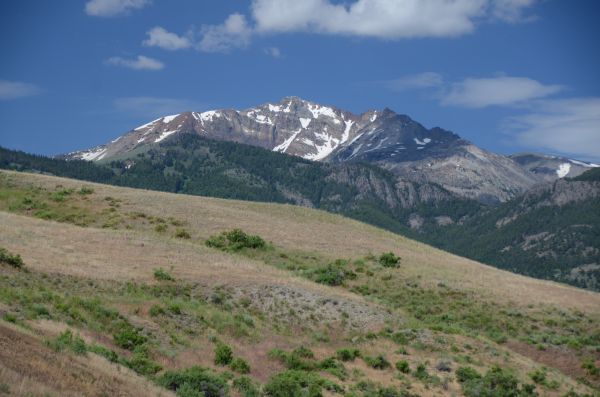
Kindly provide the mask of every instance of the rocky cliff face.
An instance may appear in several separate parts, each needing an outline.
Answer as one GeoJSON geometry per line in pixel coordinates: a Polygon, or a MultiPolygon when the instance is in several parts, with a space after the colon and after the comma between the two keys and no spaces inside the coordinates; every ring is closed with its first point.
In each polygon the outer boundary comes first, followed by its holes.
{"type": "Polygon", "coordinates": [[[65,158],[101,161],[126,157],[139,148],[163,142],[179,134],[198,134],[208,138],[249,144],[314,161],[325,161],[334,163],[361,162],[371,163],[391,171],[402,179],[420,183],[435,183],[461,196],[489,203],[505,201],[536,184],[540,179],[511,159],[482,150],[452,132],[437,128],[427,129],[407,116],[398,114],[388,109],[381,111],[370,111],[357,115],[334,107],[321,105],[295,97],[288,97],[275,104],[268,103],[257,107],[241,110],[226,109],[201,112],[187,112],[160,118],[138,127],[107,144],[83,151],[66,154],[65,158]]]}

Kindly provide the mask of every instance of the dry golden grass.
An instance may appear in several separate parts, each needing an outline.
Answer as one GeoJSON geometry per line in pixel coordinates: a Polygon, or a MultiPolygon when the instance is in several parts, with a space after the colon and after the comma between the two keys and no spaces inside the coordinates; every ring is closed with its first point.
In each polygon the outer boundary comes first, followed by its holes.
{"type": "Polygon", "coordinates": [[[0,323],[0,383],[4,383],[10,386],[10,395],[19,396],[45,395],[68,396],[108,396],[175,396],[171,392],[157,387],[150,382],[138,376],[132,371],[111,363],[98,356],[89,354],[83,357],[57,353],[45,346],[41,340],[33,334],[24,332],[22,328],[18,328],[6,323],[0,323]]]}
{"type": "MultiPolygon", "coordinates": [[[[42,186],[52,189],[58,184],[77,189],[84,185],[93,187],[97,198],[108,196],[121,199],[122,212],[140,211],[152,216],[181,218],[187,222],[186,228],[196,240],[236,227],[261,236],[286,249],[313,252],[332,259],[339,258],[360,257],[372,252],[394,251],[402,257],[402,271],[407,278],[418,277],[425,284],[435,285],[440,282],[457,289],[473,290],[490,297],[522,306],[542,304],[553,304],[590,313],[600,313],[600,294],[552,282],[534,279],[504,271],[469,260],[383,230],[333,214],[296,206],[227,200],[108,186],[41,175],[1,171],[20,183],[42,186]]],[[[174,267],[175,276],[193,279],[199,277],[207,281],[301,283],[306,288],[322,288],[242,258],[221,254],[192,243],[177,241],[158,235],[121,231],[104,231],[38,221],[2,214],[1,243],[20,252],[32,265],[51,270],[103,278],[144,279],[150,278],[150,269],[157,266],[174,267]],[[48,255],[55,255],[65,258],[60,261],[49,261],[48,255]]]]}
{"type": "MultiPolygon", "coordinates": [[[[362,223],[324,212],[295,206],[235,201],[115,187],[47,176],[4,171],[0,173],[17,184],[41,186],[53,190],[57,185],[77,189],[84,185],[93,187],[95,192],[86,199],[91,207],[105,205],[105,196],[119,199],[119,213],[143,213],[147,216],[185,220],[184,228],[192,235],[190,241],[172,237],[174,226],[166,233],[156,233],[149,227],[117,230],[78,226],[42,220],[0,211],[0,245],[22,256],[28,267],[36,271],[103,280],[154,282],[153,270],[161,266],[178,279],[203,285],[225,285],[240,289],[263,290],[275,286],[352,304],[365,311],[365,321],[375,328],[380,327],[388,314],[386,309],[344,289],[319,285],[257,261],[207,248],[203,240],[224,230],[240,228],[249,233],[259,235],[285,250],[311,252],[328,259],[362,257],[392,250],[403,258],[399,271],[404,279],[418,279],[423,286],[435,286],[441,282],[451,288],[470,291],[484,299],[513,302],[514,306],[523,308],[548,304],[596,315],[600,315],[600,294],[550,282],[533,279],[500,270],[471,261],[362,223]]],[[[269,358],[266,353],[273,347],[293,348],[306,341],[305,335],[286,336],[267,334],[253,344],[228,339],[235,352],[249,361],[253,369],[252,375],[263,382],[280,369],[281,365],[269,358]]],[[[24,383],[23,389],[41,393],[48,391],[69,396],[74,385],[56,385],[40,374],[40,380],[25,374],[23,367],[9,367],[0,360],[0,380],[15,385],[24,383]]],[[[501,346],[499,356],[488,354],[483,341],[455,335],[456,343],[478,346],[481,353],[475,355],[485,363],[481,370],[494,363],[509,363],[524,374],[539,366],[533,361],[501,346]]],[[[160,357],[160,363],[167,367],[182,368],[197,364],[212,366],[212,348],[204,336],[172,357],[160,357]]],[[[114,376],[114,367],[99,357],[93,356],[87,363],[76,358],[72,371],[87,371],[92,367],[101,376],[114,376]]],[[[384,384],[401,384],[390,371],[372,370],[359,360],[347,368],[361,370],[367,379],[377,380],[384,384]]],[[[362,347],[371,354],[386,353],[392,363],[404,357],[393,351],[397,347],[387,340],[378,339],[362,347]]],[[[461,387],[450,380],[447,390],[428,389],[413,380],[413,391],[423,395],[458,395],[461,387]]],[[[333,355],[347,335],[340,331],[339,338],[317,348],[319,359],[333,355]]],[[[441,355],[424,351],[411,351],[411,367],[424,360],[430,360],[429,368],[434,366],[441,355]]],[[[120,381],[126,396],[131,385],[144,386],[144,380],[126,371],[120,381]]],[[[62,330],[62,324],[39,322],[33,326],[41,333],[53,335],[62,330]]],[[[34,351],[30,352],[35,362],[39,356],[54,360],[67,360],[58,356],[34,351]]],[[[564,377],[562,391],[569,386],[585,391],[570,378],[564,377]]],[[[134,308],[123,305],[118,311],[131,313],[134,308]]],[[[96,340],[97,335],[82,333],[86,340],[96,340]]],[[[52,373],[45,366],[41,374],[52,373]]],[[[392,312],[401,321],[402,313],[392,312]]],[[[143,307],[142,313],[147,315],[148,307],[143,307]]]]}

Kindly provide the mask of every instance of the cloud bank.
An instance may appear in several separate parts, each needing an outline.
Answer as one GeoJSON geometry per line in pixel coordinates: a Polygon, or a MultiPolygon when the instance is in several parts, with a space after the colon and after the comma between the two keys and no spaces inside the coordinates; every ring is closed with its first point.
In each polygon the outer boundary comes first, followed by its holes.
{"type": "MultiPolygon", "coordinates": [[[[249,44],[253,36],[300,32],[304,33],[334,35],[392,40],[419,38],[435,38],[456,37],[473,32],[480,21],[493,20],[513,23],[526,19],[523,14],[538,0],[356,0],[337,5],[328,0],[251,0],[248,17],[240,13],[230,14],[223,23],[215,25],[203,25],[196,46],[197,50],[208,52],[226,52],[236,48],[244,48],[249,44]]],[[[188,48],[182,45],[177,48],[163,47],[169,49],[188,48]]],[[[170,33],[176,38],[182,38],[176,34],[170,33]]]]}

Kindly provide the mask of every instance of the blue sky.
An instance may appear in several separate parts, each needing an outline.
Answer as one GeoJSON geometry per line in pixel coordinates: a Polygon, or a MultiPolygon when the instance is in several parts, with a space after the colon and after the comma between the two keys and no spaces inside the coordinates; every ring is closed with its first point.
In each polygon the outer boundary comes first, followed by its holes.
{"type": "Polygon", "coordinates": [[[158,116],[189,110],[201,111],[216,108],[244,108],[292,95],[357,112],[387,107],[408,115],[428,127],[439,126],[453,131],[486,149],[506,154],[525,150],[565,155],[581,159],[600,161],[600,28],[597,22],[600,6],[596,0],[304,0],[202,0],[107,0],[73,1],[17,0],[0,2],[0,94],[0,145],[41,154],[57,154],[104,143],[158,116]]]}

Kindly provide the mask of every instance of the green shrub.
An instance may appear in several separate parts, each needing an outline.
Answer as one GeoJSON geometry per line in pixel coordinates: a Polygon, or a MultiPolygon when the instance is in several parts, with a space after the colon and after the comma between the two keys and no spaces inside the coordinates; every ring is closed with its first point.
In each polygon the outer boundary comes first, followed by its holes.
{"type": "Polygon", "coordinates": [[[343,391],[338,385],[321,377],[316,374],[310,372],[298,370],[288,370],[281,373],[274,375],[264,387],[264,392],[266,396],[273,397],[296,397],[300,396],[307,397],[322,397],[322,389],[338,392],[343,391]]]}
{"type": "Polygon", "coordinates": [[[474,369],[470,367],[459,367],[456,371],[457,380],[461,383],[462,383],[473,380],[480,379],[482,376],[474,369]]]}
{"type": "Polygon", "coordinates": [[[374,357],[368,356],[363,357],[363,360],[371,367],[375,369],[379,369],[381,370],[389,368],[391,365],[384,355],[379,355],[374,357]]]}
{"type": "Polygon", "coordinates": [[[396,362],[395,366],[397,370],[401,372],[402,373],[409,373],[410,371],[410,367],[408,361],[404,360],[399,360],[401,361],[396,362]]]}
{"type": "Polygon", "coordinates": [[[252,379],[247,376],[241,376],[241,377],[234,379],[232,383],[234,389],[238,390],[242,397],[257,397],[261,396],[259,388],[252,380],[252,379]]]}
{"type": "Polygon", "coordinates": [[[162,306],[155,304],[149,309],[149,315],[153,317],[155,317],[164,314],[165,312],[164,308],[162,306]]]}
{"type": "Polygon", "coordinates": [[[233,357],[233,353],[231,347],[227,345],[222,343],[218,343],[215,348],[214,353],[215,351],[215,357],[214,361],[216,365],[226,366],[232,363],[233,357]]]}
{"type": "Polygon", "coordinates": [[[17,318],[14,314],[10,313],[5,313],[3,316],[3,320],[11,323],[15,323],[17,322],[17,318]]]}
{"type": "Polygon", "coordinates": [[[105,358],[109,361],[115,363],[119,361],[119,357],[117,353],[111,350],[106,348],[103,346],[94,344],[88,347],[88,351],[92,352],[105,358]]]}
{"type": "Polygon", "coordinates": [[[187,383],[184,383],[177,391],[176,393],[177,397],[204,397],[205,395],[202,391],[195,388],[191,384],[187,383]]]}
{"type": "Polygon", "coordinates": [[[167,271],[162,268],[156,268],[158,269],[154,269],[154,277],[156,280],[167,281],[173,281],[175,280],[167,271]]]}
{"type": "Polygon", "coordinates": [[[262,249],[266,248],[266,243],[260,236],[247,234],[240,229],[235,229],[223,232],[219,235],[211,237],[205,241],[205,244],[210,247],[220,249],[226,251],[231,251],[235,252],[244,249],[262,249]]]}
{"type": "Polygon", "coordinates": [[[90,187],[84,186],[83,187],[82,186],[78,192],[78,194],[83,195],[89,195],[94,193],[94,189],[90,187]]]}
{"type": "Polygon", "coordinates": [[[49,318],[50,316],[50,314],[48,310],[44,305],[40,304],[33,304],[32,307],[32,309],[36,316],[44,317],[49,318]]]}
{"type": "Polygon", "coordinates": [[[180,228],[178,229],[177,229],[175,233],[175,237],[185,239],[190,239],[191,237],[191,236],[187,230],[180,228]]]}
{"type": "MultiPolygon", "coordinates": [[[[180,371],[167,371],[156,380],[160,385],[170,390],[176,391],[178,396],[186,395],[179,392],[189,393],[193,390],[201,393],[200,396],[209,397],[221,397],[229,394],[226,380],[222,377],[207,369],[197,366],[180,371]]],[[[193,395],[188,393],[188,396],[193,395]]]]}
{"type": "Polygon", "coordinates": [[[68,349],[77,354],[85,354],[87,350],[86,345],[83,339],[78,335],[74,335],[71,330],[67,330],[62,333],[55,339],[47,342],[48,346],[57,352],[59,352],[68,349]]]}
{"type": "Polygon", "coordinates": [[[600,373],[600,368],[595,365],[594,359],[590,358],[586,358],[582,363],[581,367],[586,370],[587,373],[591,376],[598,376],[600,373]]]}
{"type": "Polygon", "coordinates": [[[167,310],[173,314],[178,315],[182,314],[181,305],[177,303],[173,303],[168,306],[167,310]]]}
{"type": "Polygon", "coordinates": [[[382,266],[387,267],[398,267],[400,262],[401,258],[397,256],[392,252],[382,254],[379,258],[379,262],[382,266]]]}
{"type": "Polygon", "coordinates": [[[356,279],[357,275],[351,270],[345,268],[345,263],[338,260],[323,267],[318,268],[313,270],[310,276],[311,279],[316,282],[332,286],[338,286],[343,284],[346,279],[356,279]]]}
{"type": "Polygon", "coordinates": [[[131,359],[125,361],[125,365],[133,370],[137,373],[143,375],[154,375],[162,369],[162,366],[155,362],[150,359],[148,350],[145,345],[141,345],[134,348],[134,353],[131,359]]]}
{"type": "Polygon", "coordinates": [[[345,348],[337,350],[336,355],[339,360],[344,361],[354,361],[355,358],[360,357],[360,352],[358,349],[354,348],[345,348]]]}
{"type": "Polygon", "coordinates": [[[239,357],[232,360],[230,366],[231,370],[241,374],[245,374],[250,373],[250,366],[247,361],[239,357]]]}
{"type": "Polygon", "coordinates": [[[536,370],[528,374],[529,376],[535,383],[540,384],[544,384],[546,380],[546,371],[542,369],[536,369],[536,370]]]}
{"type": "Polygon", "coordinates": [[[467,397],[491,396],[490,397],[510,396],[518,397],[537,396],[534,385],[520,385],[518,379],[511,373],[497,366],[490,368],[484,377],[477,377],[467,380],[461,382],[464,394],[467,397]]]}
{"type": "Polygon", "coordinates": [[[24,267],[24,263],[20,255],[18,254],[13,254],[4,248],[0,248],[0,262],[3,263],[7,264],[15,268],[20,269],[24,267]]]}
{"type": "Polygon", "coordinates": [[[278,359],[280,361],[285,365],[287,369],[295,370],[311,371],[317,369],[317,364],[314,360],[314,353],[309,349],[304,347],[300,347],[289,353],[288,353],[280,349],[272,349],[269,353],[269,357],[278,359]]]}
{"type": "Polygon", "coordinates": [[[155,231],[159,233],[165,233],[168,227],[166,224],[159,223],[161,224],[157,224],[154,228],[155,231]]]}
{"type": "Polygon", "coordinates": [[[121,322],[120,326],[118,331],[113,334],[113,338],[116,345],[122,348],[130,350],[134,350],[138,346],[142,345],[147,342],[147,337],[141,334],[138,329],[125,322],[121,322]]]}
{"type": "Polygon", "coordinates": [[[293,350],[292,354],[297,356],[299,357],[312,359],[314,358],[314,354],[311,349],[304,347],[306,346],[301,346],[293,350]]]}

